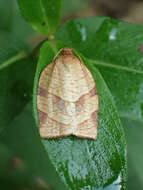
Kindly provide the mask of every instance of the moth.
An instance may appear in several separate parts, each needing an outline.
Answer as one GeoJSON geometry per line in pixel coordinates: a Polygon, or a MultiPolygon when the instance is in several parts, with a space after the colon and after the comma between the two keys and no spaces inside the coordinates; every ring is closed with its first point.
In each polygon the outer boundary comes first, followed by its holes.
{"type": "Polygon", "coordinates": [[[44,70],[41,72],[38,84],[37,103],[38,117],[40,136],[43,138],[52,138],[63,137],[67,136],[72,135],[82,138],[96,139],[97,133],[97,129],[98,121],[97,123],[98,101],[98,97],[95,82],[90,72],[79,58],[73,53],[72,49],[68,48],[63,48],[60,52],[52,62],[46,66],[44,70]]]}

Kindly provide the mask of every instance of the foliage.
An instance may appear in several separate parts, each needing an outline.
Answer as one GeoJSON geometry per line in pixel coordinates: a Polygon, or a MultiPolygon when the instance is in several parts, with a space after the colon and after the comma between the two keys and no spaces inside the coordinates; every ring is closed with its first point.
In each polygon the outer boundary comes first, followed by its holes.
{"type": "MultiPolygon", "coordinates": [[[[143,103],[142,99],[143,89],[143,81],[142,77],[143,73],[142,59],[143,25],[130,24],[120,21],[104,17],[90,17],[86,19],[80,19],[69,21],[62,25],[57,29],[60,17],[62,2],[58,0],[35,0],[18,0],[19,7],[23,16],[40,35],[32,30],[28,24],[21,18],[14,0],[9,2],[8,6],[6,10],[9,13],[6,20],[5,16],[0,17],[1,26],[0,27],[0,149],[2,150],[0,154],[0,167],[3,166],[0,172],[0,188],[5,189],[27,189],[58,189],[84,190],[107,189],[126,189],[127,174],[126,145],[124,131],[122,125],[124,126],[128,145],[129,175],[128,185],[129,189],[142,189],[143,186],[142,181],[143,176],[141,171],[142,159],[141,155],[142,151],[141,145],[142,137],[143,103]],[[39,76],[44,67],[51,62],[53,58],[62,47],[69,47],[73,48],[93,75],[96,83],[99,96],[98,131],[98,137],[96,141],[86,140],[82,140],[72,137],[55,140],[45,140],[41,139],[38,133],[36,103],[35,101],[39,76]],[[33,114],[36,120],[36,128],[32,114],[32,95],[33,97],[33,114]],[[36,49],[31,44],[33,39],[36,40],[36,49]],[[133,178],[136,184],[132,185],[133,178]],[[44,41],[38,41],[44,37],[44,41]]],[[[7,5],[3,1],[0,5],[2,10],[7,5]]],[[[4,15],[5,11],[0,13],[4,15]]]]}

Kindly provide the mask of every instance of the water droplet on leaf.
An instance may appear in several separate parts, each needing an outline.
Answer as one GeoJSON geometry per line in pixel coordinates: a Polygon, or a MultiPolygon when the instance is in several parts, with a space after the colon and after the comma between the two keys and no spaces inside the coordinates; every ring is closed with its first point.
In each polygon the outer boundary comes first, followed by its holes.
{"type": "Polygon", "coordinates": [[[77,24],[77,30],[80,32],[82,41],[85,41],[87,37],[86,30],[87,29],[83,26],[79,24],[77,24]]]}
{"type": "Polygon", "coordinates": [[[116,40],[117,29],[115,28],[113,28],[110,33],[109,36],[109,40],[116,40]]]}

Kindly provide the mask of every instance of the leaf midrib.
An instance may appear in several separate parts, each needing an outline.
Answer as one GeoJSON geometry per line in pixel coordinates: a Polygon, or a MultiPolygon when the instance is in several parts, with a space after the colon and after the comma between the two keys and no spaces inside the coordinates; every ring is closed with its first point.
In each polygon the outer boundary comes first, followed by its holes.
{"type": "Polygon", "coordinates": [[[40,0],[40,6],[43,14],[43,18],[45,23],[48,29],[48,23],[46,13],[45,8],[43,4],[42,0],[40,0]]]}
{"type": "MultiPolygon", "coordinates": [[[[125,66],[117,65],[101,61],[97,60],[93,60],[86,57],[87,60],[88,58],[88,62],[95,65],[103,67],[111,68],[113,69],[125,71],[136,74],[139,74],[143,75],[143,71],[142,70],[138,70],[133,68],[130,68],[125,66]]],[[[21,51],[19,52],[15,55],[14,55],[8,59],[4,61],[4,62],[0,64],[0,70],[1,70],[6,67],[12,64],[17,61],[27,57],[29,56],[23,51],[21,51]]],[[[41,4],[43,2],[40,0],[41,4]]]]}
{"type": "Polygon", "coordinates": [[[26,52],[25,51],[21,51],[11,57],[0,64],[0,71],[5,68],[11,65],[16,62],[25,58],[28,56],[26,52]]]}
{"type": "Polygon", "coordinates": [[[119,112],[119,117],[122,118],[127,119],[133,121],[142,122],[143,124],[143,119],[133,116],[134,115],[125,114],[121,112],[119,112]]]}
{"type": "Polygon", "coordinates": [[[136,74],[140,74],[143,75],[143,71],[142,70],[138,70],[133,68],[125,67],[127,66],[116,65],[104,62],[96,60],[89,59],[87,58],[90,63],[93,64],[97,65],[98,66],[106,67],[119,70],[125,71],[136,74]]]}

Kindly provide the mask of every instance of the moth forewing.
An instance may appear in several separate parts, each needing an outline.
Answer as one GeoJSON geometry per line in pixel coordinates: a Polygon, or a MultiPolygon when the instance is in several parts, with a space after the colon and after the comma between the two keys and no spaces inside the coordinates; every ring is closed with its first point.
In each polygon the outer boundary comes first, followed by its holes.
{"type": "Polygon", "coordinates": [[[51,138],[62,137],[72,135],[79,137],[85,138],[96,139],[97,133],[97,129],[98,121],[97,123],[98,101],[98,97],[95,82],[90,72],[78,57],[68,48],[63,48],[54,60],[48,65],[45,68],[41,73],[38,85],[37,101],[38,117],[40,136],[44,138],[51,138]]]}

